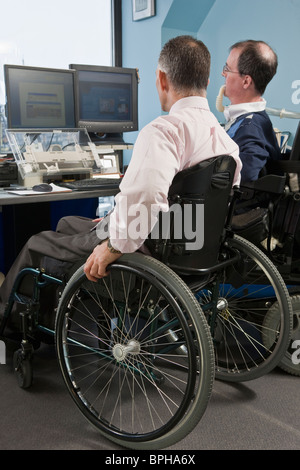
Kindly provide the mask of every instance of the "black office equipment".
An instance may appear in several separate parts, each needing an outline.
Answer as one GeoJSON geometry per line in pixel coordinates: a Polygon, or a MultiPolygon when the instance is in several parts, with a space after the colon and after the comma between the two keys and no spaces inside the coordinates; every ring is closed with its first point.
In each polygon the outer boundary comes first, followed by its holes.
{"type": "Polygon", "coordinates": [[[300,159],[300,123],[299,121],[296,133],[294,139],[290,155],[289,159],[291,160],[289,161],[299,161],[300,159]]]}
{"type": "Polygon", "coordinates": [[[122,133],[138,130],[138,73],[137,69],[117,67],[113,67],[90,65],[70,64],[69,68],[75,70],[75,93],[76,115],[76,127],[80,128],[84,126],[90,134],[91,139],[100,142],[102,136],[102,140],[116,143],[123,140],[122,133]]]}
{"type": "Polygon", "coordinates": [[[71,182],[62,182],[58,183],[60,186],[68,188],[73,190],[82,191],[94,190],[106,188],[107,189],[117,189],[122,179],[123,178],[104,178],[96,178],[76,180],[71,182]]]}
{"type": "Polygon", "coordinates": [[[53,189],[51,185],[46,183],[40,183],[42,184],[34,185],[32,188],[33,191],[42,192],[51,192],[53,189]]]}
{"type": "Polygon", "coordinates": [[[58,69],[11,65],[4,65],[7,106],[6,110],[7,118],[7,127],[13,129],[60,129],[75,128],[74,80],[75,72],[69,69],[58,69]]]}
{"type": "Polygon", "coordinates": [[[3,187],[8,186],[11,184],[17,184],[18,182],[18,171],[17,164],[14,162],[10,160],[3,158],[0,162],[0,187],[3,187]]]}

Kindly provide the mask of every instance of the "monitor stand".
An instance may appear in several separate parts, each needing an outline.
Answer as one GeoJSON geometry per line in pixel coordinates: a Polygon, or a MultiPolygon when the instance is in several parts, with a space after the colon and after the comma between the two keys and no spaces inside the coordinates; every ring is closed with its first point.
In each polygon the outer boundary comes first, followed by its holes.
{"type": "Polygon", "coordinates": [[[91,141],[97,145],[102,144],[125,144],[122,133],[108,133],[101,135],[91,132],[89,134],[91,141]]]}

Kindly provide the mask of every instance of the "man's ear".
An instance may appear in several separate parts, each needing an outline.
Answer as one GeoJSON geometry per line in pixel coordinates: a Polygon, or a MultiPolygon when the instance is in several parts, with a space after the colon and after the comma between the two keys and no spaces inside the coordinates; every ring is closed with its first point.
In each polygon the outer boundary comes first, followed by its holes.
{"type": "Polygon", "coordinates": [[[244,89],[248,89],[252,84],[253,86],[253,81],[251,76],[249,75],[244,75],[243,80],[243,87],[244,89]]]}
{"type": "Polygon", "coordinates": [[[167,91],[169,87],[169,83],[167,78],[166,73],[160,70],[159,71],[159,78],[160,84],[162,91],[167,91]]]}

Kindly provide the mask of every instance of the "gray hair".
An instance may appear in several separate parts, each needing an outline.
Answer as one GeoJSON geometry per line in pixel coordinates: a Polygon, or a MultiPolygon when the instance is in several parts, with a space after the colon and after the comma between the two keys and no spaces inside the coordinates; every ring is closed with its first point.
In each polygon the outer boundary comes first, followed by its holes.
{"type": "Polygon", "coordinates": [[[158,68],[166,74],[176,92],[186,95],[198,94],[207,89],[210,71],[210,54],[207,48],[202,41],[196,39],[191,36],[178,36],[168,41],[161,51],[158,63],[158,68]]]}

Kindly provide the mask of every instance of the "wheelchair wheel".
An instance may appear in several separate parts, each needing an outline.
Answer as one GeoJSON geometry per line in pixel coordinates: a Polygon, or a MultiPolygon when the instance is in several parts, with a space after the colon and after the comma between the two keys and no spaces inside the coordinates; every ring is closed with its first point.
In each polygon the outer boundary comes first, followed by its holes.
{"type": "Polygon", "coordinates": [[[136,253],[129,255],[124,255],[110,267],[110,274],[96,283],[88,281],[82,267],[71,278],[62,295],[57,314],[56,325],[56,345],[60,367],[69,392],[82,413],[106,437],[124,447],[139,449],[157,449],[167,447],[181,439],[191,431],[201,418],[206,409],[211,392],[214,375],[214,358],[211,337],[207,323],[199,304],[184,282],[171,270],[155,259],[136,253]],[[170,341],[170,336],[175,332],[176,340],[170,341]]]}
{"type": "Polygon", "coordinates": [[[255,379],[269,372],[279,363],[287,349],[291,331],[292,309],[290,298],[285,285],[275,266],[260,250],[251,243],[238,236],[228,240],[226,250],[238,253],[238,260],[216,276],[204,289],[197,293],[197,297],[210,325],[214,344],[216,367],[216,378],[223,380],[235,382],[244,381],[255,379]],[[275,308],[277,314],[275,323],[267,320],[275,308]]]}
{"type": "MultiPolygon", "coordinates": [[[[300,295],[292,295],[291,299],[293,311],[293,326],[291,338],[285,354],[282,359],[278,365],[280,368],[291,375],[300,376],[300,366],[299,355],[295,348],[299,347],[300,335],[300,295]]],[[[273,336],[272,333],[278,324],[280,320],[280,313],[279,306],[275,305],[268,313],[265,319],[265,323],[269,328],[265,331],[267,331],[266,342],[270,344],[273,340],[273,336]]]]}

